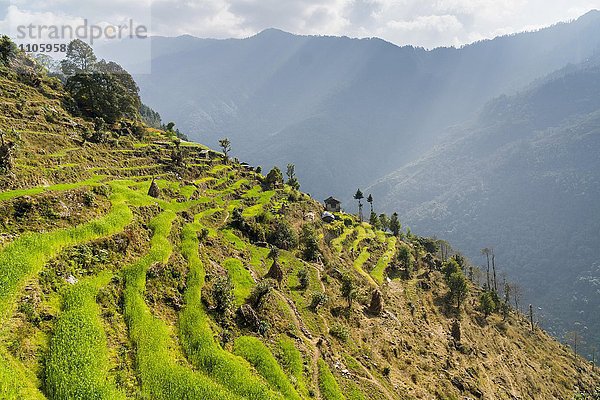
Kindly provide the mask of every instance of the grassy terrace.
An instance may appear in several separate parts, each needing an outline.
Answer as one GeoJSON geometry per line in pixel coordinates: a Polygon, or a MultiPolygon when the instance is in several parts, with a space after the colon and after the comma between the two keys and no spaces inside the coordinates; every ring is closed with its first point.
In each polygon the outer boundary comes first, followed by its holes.
{"type": "Polygon", "coordinates": [[[393,258],[396,253],[396,249],[397,237],[391,236],[386,238],[387,247],[386,251],[382,257],[380,257],[375,267],[371,272],[372,277],[374,278],[377,283],[382,284],[384,280],[384,274],[385,270],[393,258]]]}
{"type": "Polygon", "coordinates": [[[63,298],[63,311],[58,319],[50,345],[49,357],[46,362],[46,385],[49,396],[54,399],[93,398],[111,400],[125,399],[124,393],[120,392],[108,378],[109,371],[112,367],[109,362],[108,347],[107,341],[100,316],[100,311],[96,301],[96,297],[100,288],[108,284],[113,275],[106,271],[95,277],[81,282],[70,288],[63,298]]]}

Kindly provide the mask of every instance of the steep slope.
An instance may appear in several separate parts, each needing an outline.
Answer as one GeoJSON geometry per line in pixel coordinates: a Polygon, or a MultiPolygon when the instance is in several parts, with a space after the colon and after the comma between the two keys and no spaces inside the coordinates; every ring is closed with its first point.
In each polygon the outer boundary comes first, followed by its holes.
{"type": "Polygon", "coordinates": [[[478,43],[459,49],[435,49],[431,51],[410,47],[398,47],[378,39],[353,40],[348,38],[296,36],[275,30],[268,30],[245,40],[206,40],[189,37],[173,38],[152,38],[152,60],[140,61],[129,42],[106,52],[110,59],[115,59],[125,65],[138,62],[152,63],[152,74],[138,77],[143,98],[168,120],[178,121],[181,129],[193,139],[215,146],[219,138],[227,134],[233,141],[235,154],[255,165],[294,162],[307,189],[317,197],[333,195],[344,198],[348,187],[363,186],[415,159],[443,137],[446,126],[463,121],[493,97],[519,89],[533,80],[572,63],[579,63],[599,50],[600,12],[592,12],[571,23],[558,25],[536,32],[519,34],[478,43]]]}
{"type": "Polygon", "coordinates": [[[381,180],[370,189],[381,196],[380,200],[385,208],[399,210],[404,221],[416,231],[426,234],[438,234],[459,246],[475,261],[480,261],[479,249],[493,245],[502,270],[524,287],[527,300],[543,308],[544,324],[560,338],[568,331],[577,331],[586,337],[590,346],[600,344],[600,289],[598,285],[599,267],[595,250],[600,242],[597,223],[600,217],[599,195],[600,147],[600,63],[593,60],[583,65],[567,68],[539,82],[519,95],[500,98],[488,104],[475,122],[455,132],[455,137],[418,161],[381,180]]]}
{"type": "Polygon", "coordinates": [[[27,82],[5,68],[0,68],[2,104],[14,113],[0,117],[4,143],[15,143],[12,165],[0,180],[0,396],[4,399],[334,399],[487,398],[567,398],[579,391],[591,392],[600,382],[597,370],[515,312],[485,315],[475,303],[482,290],[469,283],[470,292],[457,313],[443,276],[454,261],[441,262],[435,241],[413,236],[393,237],[342,213],[332,225],[320,221],[321,204],[284,184],[270,186],[264,177],[235,162],[197,144],[175,141],[162,132],[148,129],[142,140],[113,127],[106,144],[83,142],[88,123],[70,116],[55,99],[66,97],[58,84],[51,92],[46,77],[27,82]],[[402,265],[396,256],[402,248],[412,261],[402,265]],[[45,117],[51,104],[55,118],[45,117]]]}

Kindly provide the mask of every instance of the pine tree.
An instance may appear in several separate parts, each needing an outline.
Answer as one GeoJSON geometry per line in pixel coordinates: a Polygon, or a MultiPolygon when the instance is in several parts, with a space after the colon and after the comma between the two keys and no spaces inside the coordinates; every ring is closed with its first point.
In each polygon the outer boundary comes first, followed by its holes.
{"type": "Polygon", "coordinates": [[[361,222],[363,221],[362,208],[362,204],[361,200],[365,197],[360,189],[358,189],[354,196],[354,200],[355,198],[358,202],[359,210],[359,221],[361,222]]]}
{"type": "Polygon", "coordinates": [[[392,232],[394,236],[399,236],[400,232],[401,226],[397,212],[393,213],[389,223],[389,228],[392,232]]]}

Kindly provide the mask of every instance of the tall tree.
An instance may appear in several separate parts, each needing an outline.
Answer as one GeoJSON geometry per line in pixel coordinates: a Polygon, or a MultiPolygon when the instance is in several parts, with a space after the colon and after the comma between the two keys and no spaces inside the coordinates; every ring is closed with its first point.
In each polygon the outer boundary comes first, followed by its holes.
{"type": "Polygon", "coordinates": [[[373,207],[373,198],[371,194],[369,194],[367,198],[367,201],[370,205],[370,210],[371,214],[374,212],[373,207]]]}
{"type": "Polygon", "coordinates": [[[223,151],[225,158],[226,161],[228,161],[228,155],[231,149],[231,143],[229,139],[228,138],[224,138],[219,140],[219,145],[223,151]]]}
{"type": "Polygon", "coordinates": [[[67,76],[69,76],[81,73],[91,72],[94,68],[97,62],[97,58],[91,46],[79,39],[75,39],[69,43],[65,58],[61,62],[61,68],[63,73],[67,76]]]}
{"type": "Polygon", "coordinates": [[[497,279],[495,263],[495,255],[492,249],[492,260],[493,278],[493,282],[494,290],[497,294],[498,290],[497,283],[497,279]]]}
{"type": "Polygon", "coordinates": [[[495,310],[496,306],[492,295],[489,291],[486,291],[480,295],[480,306],[481,310],[486,318],[495,310]]]}
{"type": "Polygon", "coordinates": [[[389,228],[392,232],[394,236],[399,236],[401,227],[401,223],[400,223],[398,214],[395,211],[391,216],[389,224],[389,228]]]}
{"type": "Polygon", "coordinates": [[[342,278],[342,285],[341,289],[342,295],[347,301],[349,310],[352,306],[352,303],[356,296],[356,288],[353,279],[348,275],[344,275],[342,278]]]}
{"type": "Polygon", "coordinates": [[[278,187],[283,184],[283,176],[280,169],[276,166],[271,169],[271,170],[267,175],[264,181],[268,188],[274,189],[278,187]]]}
{"type": "Polygon", "coordinates": [[[375,212],[371,212],[370,215],[369,222],[372,227],[376,229],[381,229],[381,225],[379,220],[375,212]]]}
{"type": "Polygon", "coordinates": [[[492,250],[491,249],[486,247],[481,250],[481,254],[486,256],[487,262],[487,290],[491,290],[490,268],[490,255],[492,254],[492,250]]]}
{"type": "Polygon", "coordinates": [[[365,197],[360,189],[357,189],[357,191],[354,196],[354,199],[358,201],[359,211],[359,219],[361,223],[363,221],[362,208],[362,202],[361,200],[365,197]]]}
{"type": "Polygon", "coordinates": [[[103,60],[98,62],[92,48],[86,43],[78,39],[73,41],[68,45],[66,57],[61,63],[63,73],[68,76],[65,87],[75,102],[80,113],[89,118],[100,118],[109,123],[113,123],[122,118],[138,119],[141,105],[139,94],[139,88],[130,74],[117,63],[103,60]]]}
{"type": "Polygon", "coordinates": [[[287,184],[291,187],[296,190],[299,190],[300,186],[295,174],[295,165],[291,163],[287,165],[286,174],[288,178],[287,184]]]}
{"type": "Polygon", "coordinates": [[[460,306],[462,301],[468,292],[468,288],[467,279],[461,271],[458,271],[451,274],[448,280],[448,285],[450,290],[450,294],[451,298],[456,299],[456,305],[457,311],[460,311],[460,306]]]}
{"type": "Polygon", "coordinates": [[[384,232],[388,230],[389,228],[389,223],[390,221],[386,214],[383,213],[379,215],[379,221],[381,228],[384,232]]]}

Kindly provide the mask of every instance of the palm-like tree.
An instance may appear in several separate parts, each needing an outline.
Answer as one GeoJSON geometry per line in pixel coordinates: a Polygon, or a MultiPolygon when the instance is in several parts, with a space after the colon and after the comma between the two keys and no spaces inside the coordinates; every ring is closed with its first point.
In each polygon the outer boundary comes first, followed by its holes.
{"type": "Polygon", "coordinates": [[[365,197],[360,189],[357,189],[357,191],[354,196],[354,200],[355,198],[358,202],[359,206],[359,219],[361,223],[363,221],[362,214],[362,204],[361,200],[365,197]]]}
{"type": "Polygon", "coordinates": [[[490,271],[490,257],[493,253],[493,249],[485,247],[481,250],[481,254],[486,256],[487,262],[487,289],[491,291],[490,271]]]}
{"type": "Polygon", "coordinates": [[[373,198],[371,194],[369,194],[368,198],[367,196],[367,201],[370,205],[370,212],[373,213],[373,198]]]}

